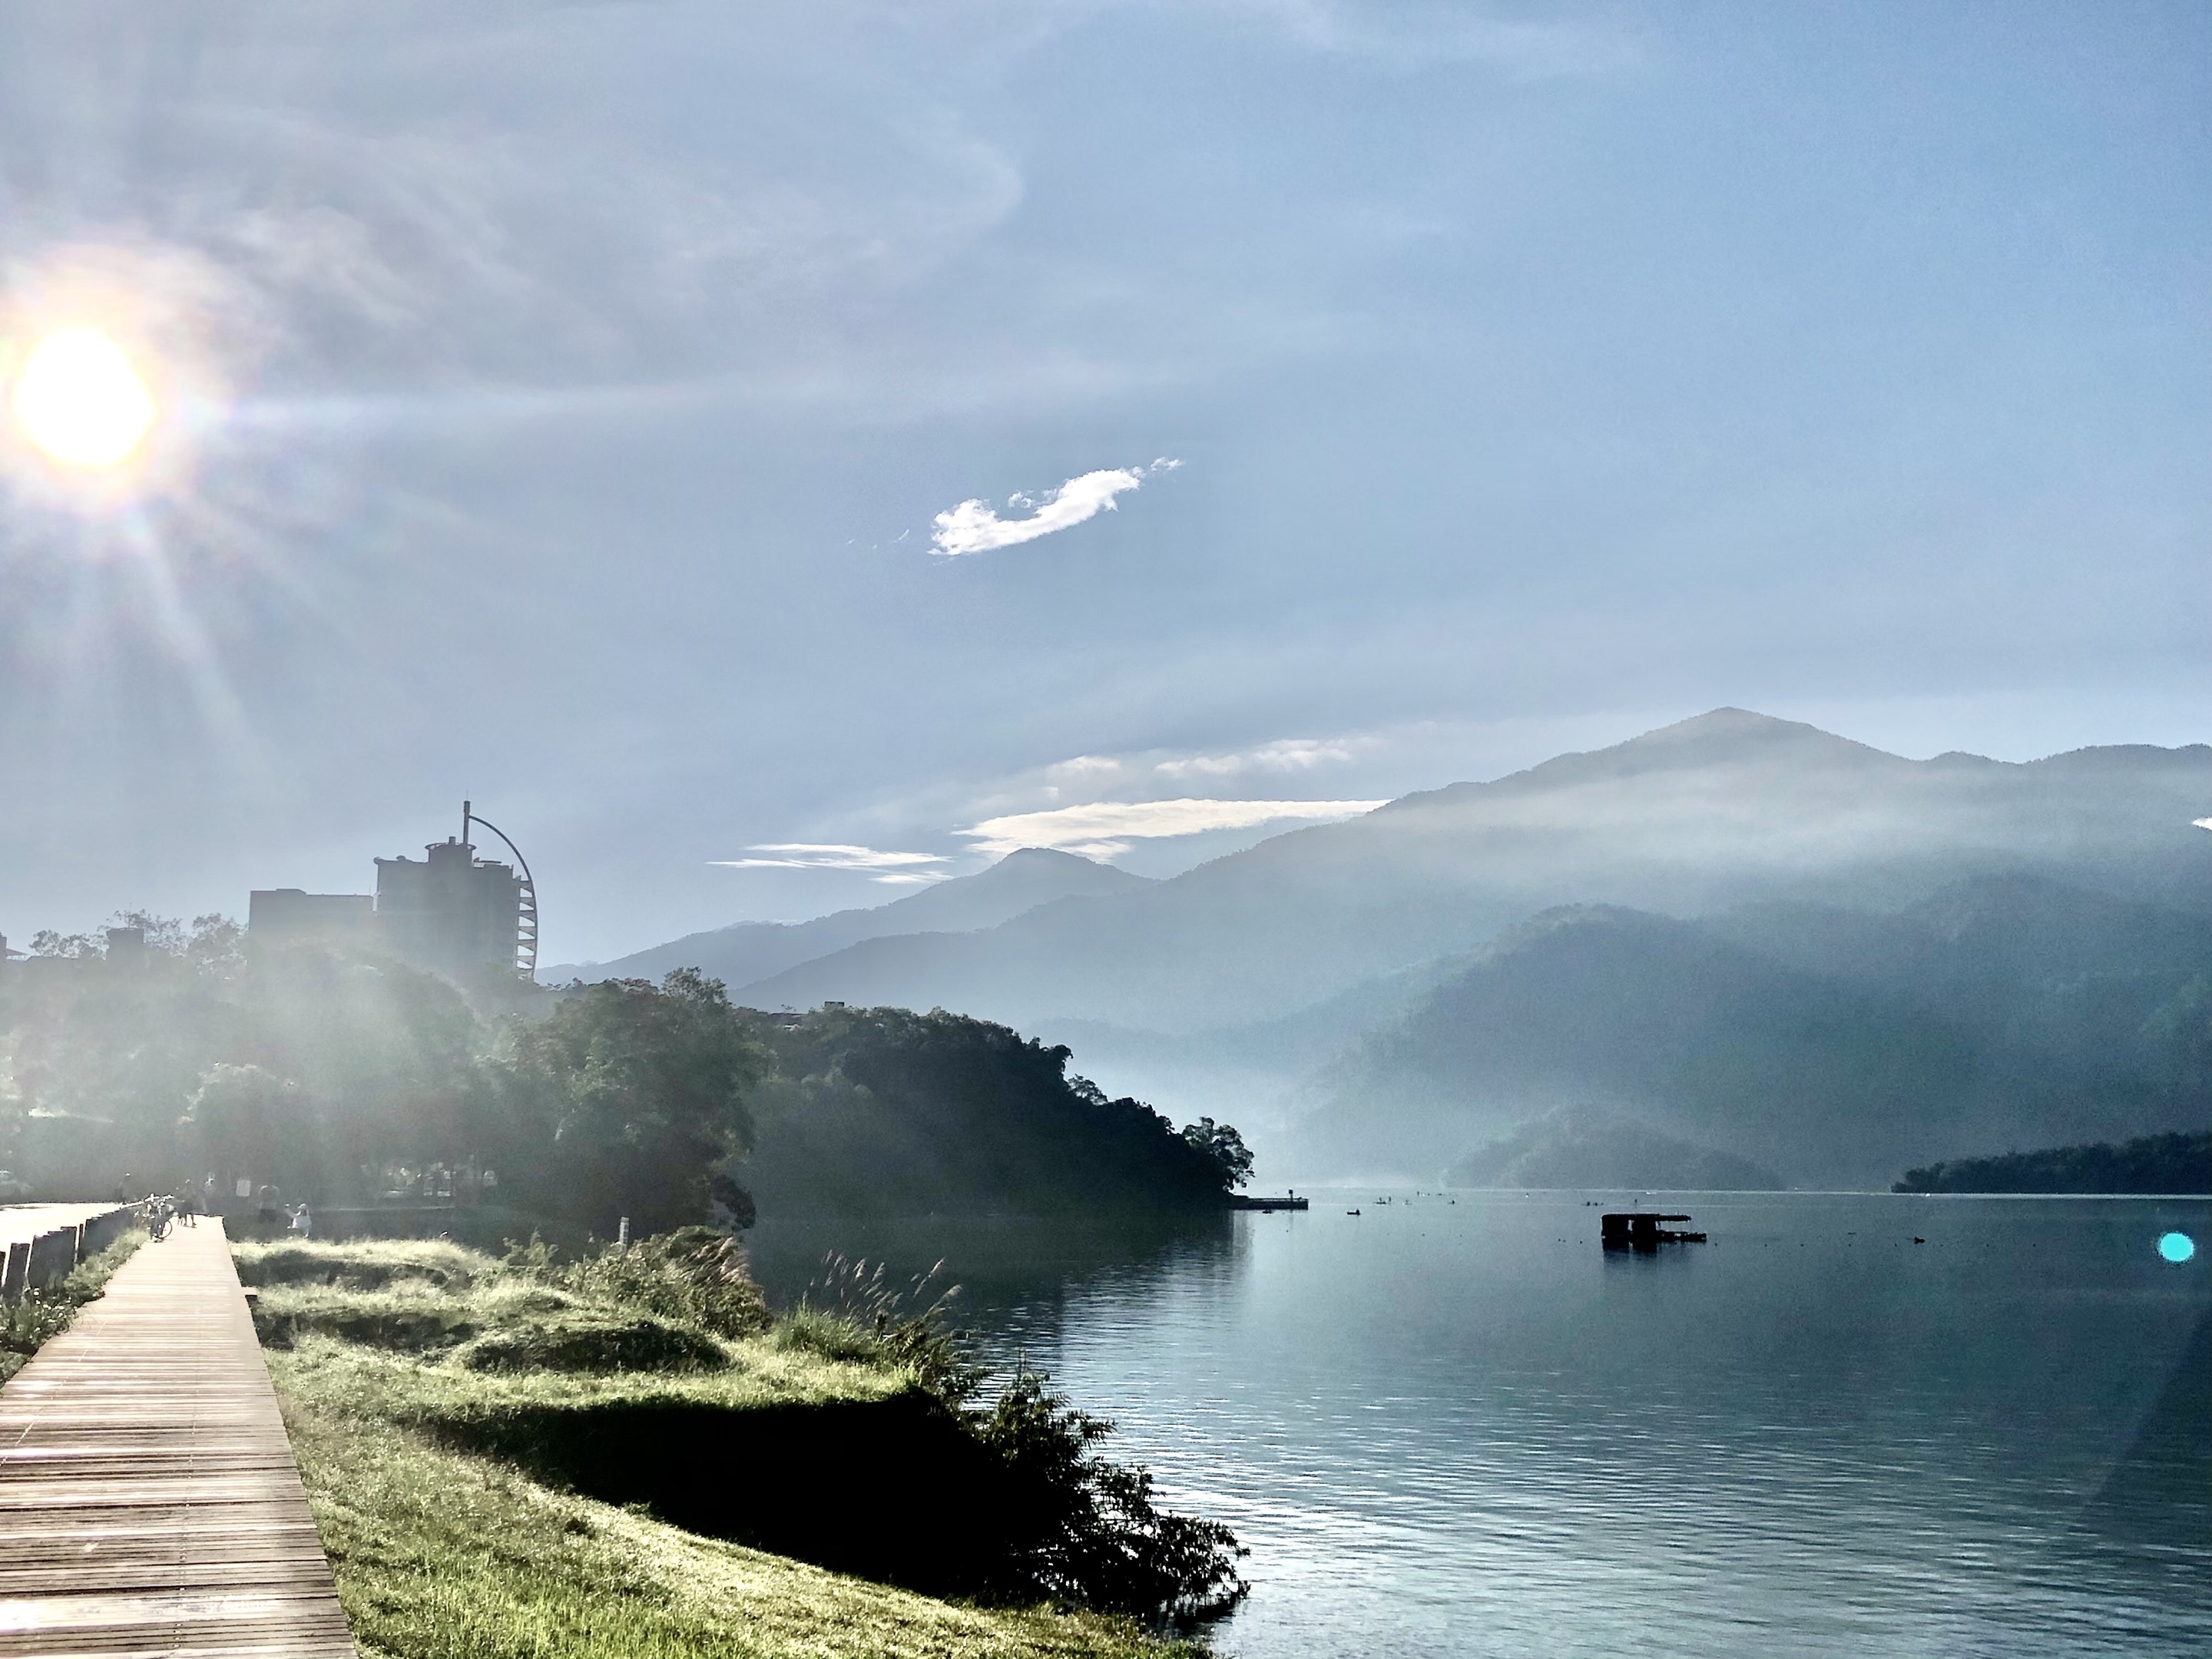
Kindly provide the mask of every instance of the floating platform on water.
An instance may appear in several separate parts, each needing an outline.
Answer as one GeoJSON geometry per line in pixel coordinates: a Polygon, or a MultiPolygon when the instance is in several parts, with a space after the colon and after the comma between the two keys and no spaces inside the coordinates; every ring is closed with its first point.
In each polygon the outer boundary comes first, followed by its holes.
{"type": "Polygon", "coordinates": [[[1663,1243],[1707,1243],[1705,1232],[1670,1229],[1662,1224],[1692,1220],[1688,1214],[1665,1214],[1641,1212],[1606,1213],[1601,1216],[1602,1248],[1612,1249],[1655,1250],[1663,1243]]]}
{"type": "Polygon", "coordinates": [[[1281,1211],[1304,1211],[1310,1208],[1310,1200],[1293,1194],[1281,1196],[1259,1196],[1243,1194],[1231,1194],[1230,1201],[1231,1208],[1267,1212],[1281,1211]]]}

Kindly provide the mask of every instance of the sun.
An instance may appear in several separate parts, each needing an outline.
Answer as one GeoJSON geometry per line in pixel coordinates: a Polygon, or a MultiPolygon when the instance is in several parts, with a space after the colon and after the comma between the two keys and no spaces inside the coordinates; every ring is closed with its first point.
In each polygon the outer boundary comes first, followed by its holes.
{"type": "Polygon", "coordinates": [[[31,441],[53,459],[80,469],[106,470],[123,463],[138,448],[153,425],[157,411],[151,392],[125,351],[106,335],[91,327],[72,327],[46,335],[29,353],[14,385],[13,414],[31,441]]]}

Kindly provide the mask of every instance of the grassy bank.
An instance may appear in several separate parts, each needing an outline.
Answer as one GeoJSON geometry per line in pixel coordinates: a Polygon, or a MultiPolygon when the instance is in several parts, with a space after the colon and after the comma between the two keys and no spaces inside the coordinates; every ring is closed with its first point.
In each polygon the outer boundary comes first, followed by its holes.
{"type": "Polygon", "coordinates": [[[341,1597],[364,1652],[404,1659],[718,1656],[1162,1656],[1190,1649],[1151,1641],[1133,1624],[1087,1614],[968,1607],[880,1581],[933,1571],[931,1534],[957,1540],[971,1522],[947,1476],[972,1449],[910,1371],[847,1333],[852,1357],[831,1357],[823,1331],[774,1326],[737,1281],[702,1304],[651,1284],[501,1264],[448,1243],[240,1246],[240,1275],[259,1287],[258,1322],[341,1597]],[[811,1564],[857,1548],[883,1569],[863,1577],[811,1564]],[[789,1551],[751,1546],[787,1536],[789,1551]]]}
{"type": "Polygon", "coordinates": [[[60,1285],[49,1291],[27,1291],[20,1301],[0,1310],[0,1384],[13,1377],[45,1343],[67,1328],[82,1306],[100,1296],[114,1273],[149,1237],[143,1228],[126,1231],[104,1249],[80,1263],[60,1285]]]}

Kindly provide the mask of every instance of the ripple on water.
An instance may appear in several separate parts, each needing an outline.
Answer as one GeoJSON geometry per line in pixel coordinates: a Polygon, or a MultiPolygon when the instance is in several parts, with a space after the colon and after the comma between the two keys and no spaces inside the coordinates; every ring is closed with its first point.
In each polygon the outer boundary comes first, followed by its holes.
{"type": "Polygon", "coordinates": [[[1769,1656],[1778,1653],[2059,1656],[2212,1651],[2212,1370],[2200,1335],[2212,1298],[2201,1264],[2166,1265],[2144,1241],[2177,1226],[2201,1236],[2210,1205],[1948,1201],[1819,1195],[1700,1196],[1692,1202],[1716,1246],[1627,1264],[1602,1258],[1576,1195],[1502,1196],[1373,1207],[1361,1223],[1327,1214],[1244,1218],[1224,1249],[1007,1294],[980,1313],[991,1346],[1045,1364],[1080,1401],[1115,1419],[1119,1454],[1150,1463],[1171,1501],[1228,1521],[1250,1547],[1255,1595],[1219,1637],[1223,1650],[1249,1659],[1316,1656],[1769,1656]]]}

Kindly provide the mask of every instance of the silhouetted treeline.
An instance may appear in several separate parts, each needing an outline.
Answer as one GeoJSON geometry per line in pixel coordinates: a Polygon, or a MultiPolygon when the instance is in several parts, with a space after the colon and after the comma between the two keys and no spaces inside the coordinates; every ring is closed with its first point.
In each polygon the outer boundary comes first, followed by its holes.
{"type": "Polygon", "coordinates": [[[925,1015],[894,1008],[854,1009],[835,1002],[791,1024],[763,1024],[775,1070],[758,1095],[758,1140],[742,1174],[763,1208],[777,1212],[914,1213],[953,1209],[1028,1212],[1109,1207],[1186,1207],[1213,1206],[1249,1176],[1251,1158],[1234,1129],[1206,1119],[1179,1131],[1167,1118],[1133,1097],[1110,1099],[1085,1079],[1067,1073],[1070,1049],[1026,1039],[1006,1027],[936,1010],[925,1015]]]}
{"type": "Polygon", "coordinates": [[[1066,1069],[1069,1054],[956,1015],[829,1007],[793,1024],[731,1006],[721,985],[694,970],[535,993],[479,1009],[445,978],[401,964],[307,945],[260,949],[219,916],[186,925],[132,916],[144,939],[40,937],[33,958],[0,967],[0,1162],[38,1197],[100,1196],[118,1187],[213,1193],[223,1208],[304,1200],[319,1208],[462,1202],[605,1233],[623,1215],[642,1233],[706,1219],[742,1226],[753,1219],[755,1170],[775,1202],[812,1210],[894,1211],[961,1205],[1035,1212],[1115,1204],[1174,1207],[1214,1202],[1245,1177],[1250,1161],[1234,1130],[1204,1119],[1184,1132],[1135,1100],[1112,1100],[1066,1069]]]}
{"type": "Polygon", "coordinates": [[[2169,1133],[2131,1139],[2121,1144],[2095,1143],[1977,1158],[1950,1160],[1908,1170],[1892,1190],[1904,1193],[2212,1194],[2212,1133],[2198,1134],[2169,1133]]]}

